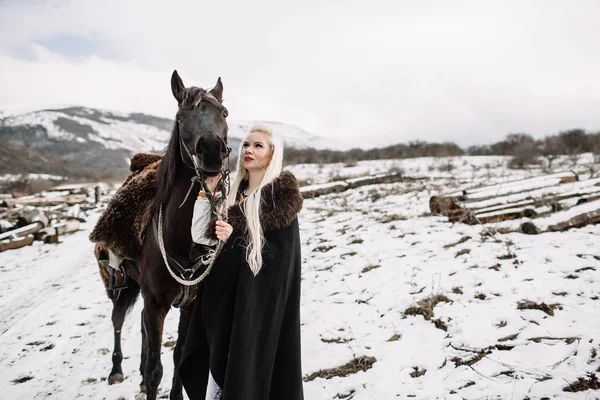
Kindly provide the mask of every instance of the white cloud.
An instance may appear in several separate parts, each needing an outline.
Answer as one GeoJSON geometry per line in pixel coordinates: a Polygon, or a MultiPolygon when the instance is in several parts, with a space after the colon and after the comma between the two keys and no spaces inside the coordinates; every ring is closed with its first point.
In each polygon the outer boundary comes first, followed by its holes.
{"type": "Polygon", "coordinates": [[[315,0],[289,3],[271,1],[206,3],[196,2],[159,3],[114,0],[102,2],[70,2],[0,3],[0,108],[35,107],[63,104],[79,104],[125,111],[142,111],[171,117],[175,107],[168,82],[173,69],[178,69],[187,85],[211,86],[219,75],[224,80],[226,101],[233,119],[268,119],[292,123],[316,134],[376,145],[416,140],[455,141],[462,145],[493,142],[512,132],[527,132],[539,137],[574,127],[600,130],[600,80],[596,79],[600,68],[600,3],[580,0],[576,7],[561,1],[505,1],[501,3],[424,1],[417,4],[399,1],[321,3],[315,0]],[[94,39],[107,45],[93,57],[69,58],[34,44],[61,34],[94,39]],[[28,61],[14,56],[24,49],[34,49],[28,61]]]}

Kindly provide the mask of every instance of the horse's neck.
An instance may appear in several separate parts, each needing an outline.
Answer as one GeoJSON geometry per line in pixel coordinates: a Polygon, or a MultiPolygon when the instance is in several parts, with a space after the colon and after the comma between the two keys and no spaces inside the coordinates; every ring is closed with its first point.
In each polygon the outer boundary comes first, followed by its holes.
{"type": "Polygon", "coordinates": [[[165,217],[181,217],[191,213],[193,210],[193,205],[198,193],[198,184],[194,185],[190,193],[183,206],[179,207],[185,198],[190,188],[191,180],[195,173],[186,171],[185,172],[177,174],[172,184],[170,193],[163,206],[164,210],[163,211],[165,217]]]}
{"type": "MultiPolygon", "coordinates": [[[[188,256],[191,243],[191,222],[193,214],[193,207],[198,191],[193,189],[190,194],[184,205],[180,206],[186,195],[191,183],[191,178],[195,175],[190,171],[185,170],[177,174],[172,184],[170,194],[162,206],[162,227],[165,246],[171,255],[177,257],[179,256],[184,257],[188,256]]],[[[194,188],[197,189],[197,184],[194,188]]]]}

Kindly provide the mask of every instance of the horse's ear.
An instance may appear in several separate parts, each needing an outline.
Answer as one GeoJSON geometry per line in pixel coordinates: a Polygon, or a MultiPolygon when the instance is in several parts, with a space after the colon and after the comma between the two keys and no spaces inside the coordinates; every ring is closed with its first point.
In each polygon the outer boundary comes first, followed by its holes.
{"type": "Polygon", "coordinates": [[[174,70],[174,71],[171,78],[171,84],[172,92],[178,103],[179,104],[181,104],[183,100],[183,92],[185,88],[185,87],[181,79],[176,70],[174,70]]]}
{"type": "Polygon", "coordinates": [[[214,88],[209,91],[213,96],[219,100],[219,102],[222,102],[223,85],[222,84],[221,78],[219,76],[217,83],[214,88]]]}

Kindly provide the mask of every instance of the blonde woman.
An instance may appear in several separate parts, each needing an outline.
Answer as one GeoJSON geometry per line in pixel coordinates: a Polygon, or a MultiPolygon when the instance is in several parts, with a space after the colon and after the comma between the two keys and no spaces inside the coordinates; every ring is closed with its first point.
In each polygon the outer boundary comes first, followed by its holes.
{"type": "Polygon", "coordinates": [[[211,271],[199,289],[191,319],[179,372],[185,389],[191,400],[219,399],[226,400],[303,400],[300,341],[300,304],[301,252],[297,215],[302,207],[302,199],[295,176],[288,172],[282,172],[283,144],[268,125],[254,125],[242,143],[239,154],[236,176],[233,180],[227,200],[229,223],[221,223],[207,230],[211,239],[217,238],[226,242],[211,271]]]}

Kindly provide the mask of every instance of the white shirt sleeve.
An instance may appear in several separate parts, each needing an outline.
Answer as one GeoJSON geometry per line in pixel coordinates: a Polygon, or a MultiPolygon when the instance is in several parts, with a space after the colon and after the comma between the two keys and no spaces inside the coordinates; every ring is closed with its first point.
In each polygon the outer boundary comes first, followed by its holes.
{"type": "Polygon", "coordinates": [[[215,239],[210,239],[205,236],[206,229],[211,218],[211,207],[208,199],[202,197],[198,197],[195,202],[193,212],[191,231],[192,240],[196,243],[207,245],[216,245],[219,241],[215,239]]]}

